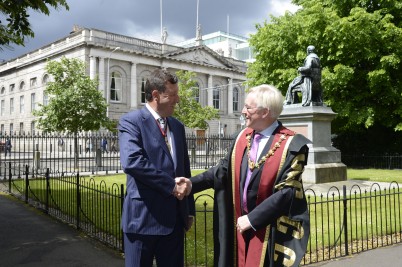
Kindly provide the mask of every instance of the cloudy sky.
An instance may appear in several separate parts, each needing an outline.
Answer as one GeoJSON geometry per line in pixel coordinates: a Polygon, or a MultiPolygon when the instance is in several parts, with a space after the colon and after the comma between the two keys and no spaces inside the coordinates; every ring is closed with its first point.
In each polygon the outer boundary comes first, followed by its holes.
{"type": "MultiPolygon", "coordinates": [[[[243,0],[67,0],[70,7],[69,12],[63,9],[57,10],[52,9],[49,16],[34,12],[30,12],[30,22],[36,37],[26,40],[25,46],[14,46],[13,50],[5,48],[0,53],[0,60],[10,60],[55,41],[68,35],[74,25],[88,28],[92,28],[154,41],[161,42],[161,16],[163,27],[166,27],[169,35],[167,41],[171,45],[187,39],[194,38],[196,34],[197,14],[198,5],[198,23],[201,24],[202,34],[206,34],[218,31],[227,31],[231,33],[247,37],[251,33],[255,33],[255,25],[269,19],[269,15],[280,16],[287,10],[293,12],[298,8],[290,3],[291,0],[255,0],[247,1],[243,0]],[[162,1],[162,17],[161,14],[161,1],[162,1]]],[[[0,14],[0,20],[4,21],[4,16],[0,14]]]]}

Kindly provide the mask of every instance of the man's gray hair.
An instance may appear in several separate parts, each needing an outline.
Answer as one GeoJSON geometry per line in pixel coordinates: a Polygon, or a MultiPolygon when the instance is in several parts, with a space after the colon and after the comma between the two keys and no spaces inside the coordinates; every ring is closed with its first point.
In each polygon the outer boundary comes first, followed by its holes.
{"type": "Polygon", "coordinates": [[[280,115],[283,109],[283,104],[284,98],[282,94],[276,87],[272,85],[263,84],[252,88],[248,92],[248,94],[254,94],[255,101],[258,108],[267,108],[270,112],[270,118],[277,119],[280,115]]]}

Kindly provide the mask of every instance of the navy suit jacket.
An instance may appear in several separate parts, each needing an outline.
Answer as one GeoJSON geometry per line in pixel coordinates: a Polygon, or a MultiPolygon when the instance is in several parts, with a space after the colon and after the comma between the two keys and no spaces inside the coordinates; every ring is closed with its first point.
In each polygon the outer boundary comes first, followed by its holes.
{"type": "Polygon", "coordinates": [[[175,185],[174,177],[191,177],[190,165],[185,135],[184,124],[172,117],[167,118],[169,130],[173,136],[178,166],[174,169],[174,162],[157,123],[148,109],[145,107],[140,110],[132,111],[122,116],[119,123],[119,140],[121,156],[121,163],[124,171],[127,175],[127,194],[124,202],[122,218],[122,226],[123,232],[147,235],[167,235],[173,231],[178,215],[183,220],[184,226],[187,227],[187,220],[189,215],[194,215],[194,200],[192,194],[180,201],[172,195],[175,185]]]}

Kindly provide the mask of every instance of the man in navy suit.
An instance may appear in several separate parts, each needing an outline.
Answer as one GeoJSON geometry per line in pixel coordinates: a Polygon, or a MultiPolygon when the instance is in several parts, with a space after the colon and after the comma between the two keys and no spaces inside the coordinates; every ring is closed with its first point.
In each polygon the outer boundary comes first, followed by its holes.
{"type": "Polygon", "coordinates": [[[130,112],[122,116],[119,123],[119,141],[122,167],[127,176],[127,194],[124,202],[122,220],[122,228],[124,233],[125,261],[125,267],[139,266],[143,267],[152,266],[154,258],[158,266],[184,266],[184,233],[191,227],[194,214],[194,200],[191,194],[191,182],[183,177],[191,177],[189,157],[186,142],[184,125],[179,121],[171,116],[177,103],[179,102],[177,77],[165,70],[157,69],[151,75],[145,83],[145,94],[147,102],[144,108],[130,112]]]}

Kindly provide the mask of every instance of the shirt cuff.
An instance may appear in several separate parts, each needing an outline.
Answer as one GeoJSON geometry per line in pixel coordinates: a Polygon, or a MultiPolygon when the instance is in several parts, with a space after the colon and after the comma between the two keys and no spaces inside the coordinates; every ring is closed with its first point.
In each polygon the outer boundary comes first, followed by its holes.
{"type": "Polygon", "coordinates": [[[249,224],[254,231],[256,231],[255,227],[252,225],[248,217],[248,215],[246,215],[247,221],[248,219],[249,224]]]}

